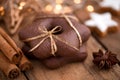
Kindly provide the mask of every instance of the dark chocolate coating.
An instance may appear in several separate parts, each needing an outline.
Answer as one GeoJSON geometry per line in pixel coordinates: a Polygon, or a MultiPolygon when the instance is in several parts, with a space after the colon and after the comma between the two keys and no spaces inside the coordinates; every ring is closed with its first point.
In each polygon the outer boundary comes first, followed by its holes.
{"type": "MultiPolygon", "coordinates": [[[[74,53],[74,55],[66,56],[65,56],[51,57],[42,61],[44,65],[51,69],[54,69],[62,66],[69,63],[76,62],[80,62],[85,60],[87,56],[86,45],[82,45],[80,49],[80,52],[78,53],[74,53]]],[[[64,52],[64,51],[63,50],[63,52],[64,52]]]]}
{"type": "MultiPolygon", "coordinates": [[[[37,59],[41,61],[45,66],[51,69],[59,68],[60,67],[66,64],[74,62],[80,62],[85,60],[87,56],[86,44],[84,43],[80,48],[80,52],[78,53],[72,54],[74,55],[64,56],[60,55],[62,56],[52,56],[43,60],[42,60],[38,58],[37,59]]],[[[26,56],[27,56],[32,59],[35,59],[36,57],[30,53],[27,53],[27,52],[30,48],[28,46],[24,45],[22,49],[26,56]]],[[[63,50],[62,52],[64,52],[63,50]]]]}
{"type": "MultiPolygon", "coordinates": [[[[55,35],[62,39],[62,40],[67,42],[71,45],[79,49],[80,49],[79,44],[79,40],[77,35],[75,31],[73,30],[65,19],[66,18],[60,17],[50,17],[46,18],[39,18],[35,20],[32,24],[26,27],[21,29],[19,35],[20,39],[22,40],[36,36],[41,34],[41,33],[38,29],[39,26],[42,30],[45,26],[48,31],[52,29],[57,26],[61,26],[62,28],[61,32],[54,34],[55,35]]],[[[56,43],[57,47],[57,52],[55,53],[56,57],[54,59],[58,59],[57,62],[61,61],[61,58],[60,59],[59,61],[59,58],[58,57],[63,57],[62,58],[62,61],[64,61],[63,59],[68,59],[68,63],[70,59],[73,61],[74,61],[75,57],[74,58],[75,54],[78,54],[81,59],[78,61],[85,59],[85,57],[82,57],[87,55],[85,51],[85,54],[81,54],[81,50],[77,50],[71,47],[64,43],[53,37],[56,43]]],[[[54,57],[53,56],[51,53],[51,49],[50,38],[49,38],[45,40],[38,48],[33,51],[32,52],[32,56],[33,54],[36,58],[41,60],[45,60],[46,65],[50,63],[47,60],[47,59],[51,61],[54,60],[50,57],[54,57]]],[[[71,18],[70,19],[71,21],[76,28],[80,34],[83,42],[84,44],[87,41],[90,35],[90,30],[85,26],[81,24],[75,20],[71,18]]],[[[30,49],[32,48],[42,40],[43,38],[35,40],[25,43],[30,49]]],[[[78,58],[77,55],[76,58],[78,58]]]]}

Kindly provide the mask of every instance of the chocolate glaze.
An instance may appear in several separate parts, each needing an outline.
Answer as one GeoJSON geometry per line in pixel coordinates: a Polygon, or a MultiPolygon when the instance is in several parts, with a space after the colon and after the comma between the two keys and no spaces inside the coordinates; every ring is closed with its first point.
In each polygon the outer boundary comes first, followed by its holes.
{"type": "MultiPolygon", "coordinates": [[[[73,30],[65,19],[65,18],[57,16],[56,17],[40,18],[40,17],[35,20],[34,21],[31,25],[25,27],[20,30],[19,35],[20,39],[22,40],[36,36],[41,34],[42,32],[38,30],[38,28],[39,26],[42,30],[44,26],[48,31],[52,29],[57,26],[61,26],[62,28],[62,29],[59,33],[53,34],[55,35],[63,40],[67,42],[71,45],[79,49],[80,50],[77,50],[56,39],[55,37],[54,40],[55,40],[57,47],[57,52],[54,54],[57,56],[53,56],[51,53],[51,49],[50,38],[46,39],[38,48],[33,51],[32,50],[31,57],[32,55],[36,58],[42,61],[43,63],[44,64],[50,68],[56,68],[61,66],[67,63],[77,61],[81,61],[85,59],[87,55],[86,48],[85,50],[85,45],[81,45],[83,46],[79,47],[79,40],[75,31],[73,30]]],[[[78,31],[80,33],[83,43],[85,43],[88,39],[90,35],[90,30],[85,26],[81,24],[75,20],[71,18],[70,19],[71,21],[78,31]]],[[[25,45],[23,49],[26,52],[40,42],[40,41],[44,38],[35,40],[25,43],[25,45]]]]}

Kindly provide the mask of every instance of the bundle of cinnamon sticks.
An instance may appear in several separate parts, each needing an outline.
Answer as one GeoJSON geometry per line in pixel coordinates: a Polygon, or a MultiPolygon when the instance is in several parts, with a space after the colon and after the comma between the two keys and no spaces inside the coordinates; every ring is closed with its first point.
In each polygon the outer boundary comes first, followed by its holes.
{"type": "Polygon", "coordinates": [[[23,53],[20,48],[18,48],[14,41],[10,38],[4,30],[0,27],[0,70],[3,71],[3,72],[7,77],[12,79],[16,78],[20,75],[20,71],[24,71],[28,70],[32,68],[31,62],[27,59],[23,53]]]}

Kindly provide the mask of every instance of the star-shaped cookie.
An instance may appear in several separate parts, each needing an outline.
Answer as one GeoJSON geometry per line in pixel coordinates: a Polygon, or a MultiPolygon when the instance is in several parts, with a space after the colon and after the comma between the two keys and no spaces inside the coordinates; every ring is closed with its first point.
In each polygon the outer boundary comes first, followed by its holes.
{"type": "Polygon", "coordinates": [[[100,6],[105,7],[109,7],[115,10],[120,11],[120,0],[103,0],[100,4],[100,6]]]}
{"type": "Polygon", "coordinates": [[[91,19],[86,21],[85,20],[85,25],[88,25],[86,26],[91,27],[89,28],[96,32],[101,36],[103,37],[104,36],[109,32],[117,31],[118,29],[118,23],[116,21],[112,20],[112,17],[110,13],[105,13],[101,14],[95,13],[90,13],[90,15],[91,19]]]}

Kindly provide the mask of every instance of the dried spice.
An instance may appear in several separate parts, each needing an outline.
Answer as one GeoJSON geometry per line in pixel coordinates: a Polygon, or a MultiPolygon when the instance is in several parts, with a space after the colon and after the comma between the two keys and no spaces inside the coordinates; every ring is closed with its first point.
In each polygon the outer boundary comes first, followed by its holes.
{"type": "Polygon", "coordinates": [[[12,79],[12,80],[16,78],[20,75],[20,71],[26,71],[31,69],[32,67],[32,65],[30,61],[26,58],[21,50],[15,43],[9,35],[0,27],[0,69],[8,78],[12,79]]]}
{"type": "Polygon", "coordinates": [[[101,50],[97,51],[99,52],[93,52],[93,59],[94,57],[93,63],[99,67],[99,68],[104,69],[108,69],[112,67],[113,65],[118,64],[120,63],[120,62],[117,58],[117,55],[113,53],[110,51],[106,51],[105,53],[101,50]]]}

